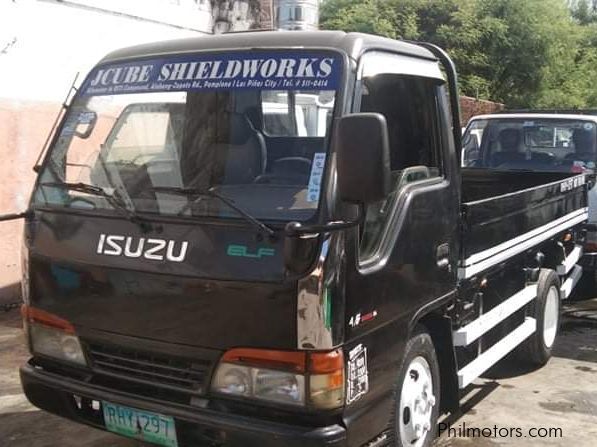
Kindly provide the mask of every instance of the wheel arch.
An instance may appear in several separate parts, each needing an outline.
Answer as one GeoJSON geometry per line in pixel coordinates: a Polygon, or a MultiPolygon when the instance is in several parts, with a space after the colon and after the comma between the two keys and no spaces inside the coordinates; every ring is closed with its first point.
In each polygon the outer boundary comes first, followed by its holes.
{"type": "Polygon", "coordinates": [[[419,317],[414,323],[411,330],[411,336],[416,333],[417,328],[422,329],[430,335],[436,352],[440,369],[440,408],[441,412],[454,411],[459,408],[459,390],[457,376],[457,365],[452,336],[452,320],[448,317],[436,312],[431,312],[419,317]]]}

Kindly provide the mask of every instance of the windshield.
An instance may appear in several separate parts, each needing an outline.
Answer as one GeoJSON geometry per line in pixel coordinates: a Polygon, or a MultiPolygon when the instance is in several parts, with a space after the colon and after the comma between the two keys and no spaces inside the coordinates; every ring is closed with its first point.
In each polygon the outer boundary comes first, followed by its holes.
{"type": "Polygon", "coordinates": [[[136,212],[164,215],[227,217],[237,218],[239,213],[215,197],[220,195],[255,218],[277,220],[309,220],[317,212],[327,152],[327,143],[341,70],[341,60],[337,55],[325,52],[294,52],[266,53],[232,53],[178,57],[175,61],[164,59],[98,67],[90,74],[69,110],[59,135],[47,159],[34,199],[36,205],[66,207],[82,210],[113,210],[114,203],[98,194],[89,194],[89,188],[60,188],[55,182],[63,182],[97,186],[121,199],[122,203],[136,212]],[[216,194],[199,194],[208,191],[216,194]]]}
{"type": "Polygon", "coordinates": [[[474,168],[489,168],[498,170],[525,169],[536,171],[567,172],[580,172],[591,171],[595,169],[597,149],[597,126],[595,121],[579,119],[537,118],[505,118],[495,119],[475,120],[471,122],[463,137],[462,166],[474,168]]]}

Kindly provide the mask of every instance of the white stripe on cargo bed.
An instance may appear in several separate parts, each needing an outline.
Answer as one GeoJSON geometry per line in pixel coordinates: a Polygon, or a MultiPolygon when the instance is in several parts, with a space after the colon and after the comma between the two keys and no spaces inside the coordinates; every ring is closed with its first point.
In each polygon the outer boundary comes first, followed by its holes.
{"type": "Polygon", "coordinates": [[[546,240],[560,232],[572,227],[588,219],[588,208],[585,207],[568,214],[545,225],[530,231],[522,235],[470,256],[464,261],[464,265],[458,269],[458,279],[464,279],[469,278],[480,272],[508,259],[510,257],[520,253],[546,240]]]}

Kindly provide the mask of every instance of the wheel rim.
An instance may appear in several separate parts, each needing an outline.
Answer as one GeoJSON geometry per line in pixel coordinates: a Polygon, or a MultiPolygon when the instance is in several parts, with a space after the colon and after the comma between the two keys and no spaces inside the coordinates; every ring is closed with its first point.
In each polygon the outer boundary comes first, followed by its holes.
{"type": "Polygon", "coordinates": [[[547,348],[551,348],[555,340],[558,325],[559,315],[559,295],[556,287],[552,286],[548,291],[545,302],[543,321],[543,337],[544,343],[547,348]]]}
{"type": "Polygon", "coordinates": [[[429,364],[425,358],[418,356],[411,361],[407,368],[401,391],[399,412],[398,416],[399,420],[399,432],[402,443],[400,444],[415,447],[419,447],[423,445],[428,434],[432,429],[431,425],[433,408],[437,400],[434,395],[433,382],[431,371],[429,364]]]}

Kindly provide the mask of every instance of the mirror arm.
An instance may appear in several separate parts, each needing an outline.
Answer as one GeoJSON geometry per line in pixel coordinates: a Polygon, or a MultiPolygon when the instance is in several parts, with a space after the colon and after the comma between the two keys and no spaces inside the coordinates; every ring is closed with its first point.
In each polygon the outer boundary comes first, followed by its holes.
{"type": "Polygon", "coordinates": [[[363,220],[362,218],[354,221],[334,221],[321,225],[309,225],[305,226],[299,222],[289,222],[285,227],[285,232],[286,236],[294,237],[298,237],[303,235],[307,235],[328,232],[332,232],[351,228],[360,225],[363,220]]]}
{"type": "Polygon", "coordinates": [[[33,217],[34,214],[32,210],[26,210],[26,211],[19,213],[15,213],[0,215],[0,222],[14,220],[25,218],[26,219],[32,217],[33,217]]]}
{"type": "Polygon", "coordinates": [[[299,222],[293,221],[286,224],[284,231],[285,235],[284,242],[284,264],[288,272],[294,275],[302,275],[307,273],[315,261],[321,237],[321,233],[337,231],[353,227],[358,225],[365,219],[361,219],[353,221],[335,221],[320,225],[304,225],[299,222]]]}

